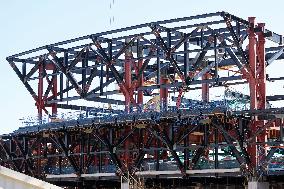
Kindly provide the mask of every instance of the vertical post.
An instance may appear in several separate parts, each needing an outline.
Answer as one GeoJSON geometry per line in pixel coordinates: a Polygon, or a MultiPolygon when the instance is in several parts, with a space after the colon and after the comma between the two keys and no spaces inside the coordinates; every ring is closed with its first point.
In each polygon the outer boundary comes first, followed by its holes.
{"type": "Polygon", "coordinates": [[[60,92],[60,97],[59,97],[61,101],[63,98],[63,91],[62,93],[63,89],[63,73],[60,73],[59,78],[60,82],[59,83],[60,87],[59,85],[60,90],[59,88],[60,92]]]}
{"type": "Polygon", "coordinates": [[[62,156],[59,156],[59,163],[58,161],[59,167],[59,174],[62,174],[62,156]]]}
{"type": "Polygon", "coordinates": [[[159,171],[160,167],[159,161],[160,159],[160,148],[159,150],[160,146],[160,142],[157,138],[156,141],[157,142],[155,142],[157,150],[155,150],[155,154],[154,157],[156,161],[156,168],[155,166],[156,171],[159,171]]]}
{"type": "Polygon", "coordinates": [[[265,54],[265,36],[264,38],[265,27],[264,29],[265,24],[263,23],[259,23],[258,26],[261,30],[261,32],[258,32],[258,61],[259,61],[257,73],[258,75],[258,80],[257,78],[258,84],[258,91],[257,89],[259,99],[258,108],[261,109],[265,109],[266,107],[266,73],[265,54]]]}
{"type": "Polygon", "coordinates": [[[280,143],[284,144],[283,143],[283,136],[284,138],[283,127],[284,119],[283,116],[280,120],[280,143]]]}
{"type": "MultiPolygon", "coordinates": [[[[140,70],[142,68],[143,64],[143,50],[142,46],[139,46],[139,40],[137,40],[137,48],[138,64],[138,70],[140,70]]],[[[137,101],[140,108],[141,107],[142,109],[143,103],[143,92],[144,91],[140,90],[138,92],[138,97],[137,101]]],[[[144,78],[143,78],[144,76],[142,72],[141,77],[142,78],[138,78],[138,85],[139,87],[143,86],[144,78]]]]}
{"type": "Polygon", "coordinates": [[[214,137],[215,147],[214,151],[215,159],[214,157],[215,161],[214,164],[215,162],[215,169],[218,169],[219,168],[218,159],[218,154],[219,156],[218,151],[218,147],[219,149],[218,142],[219,144],[218,138],[219,134],[218,136],[218,130],[216,127],[214,130],[214,137]]]}
{"type": "MultiPolygon", "coordinates": [[[[109,57],[112,58],[112,41],[111,39],[108,43],[108,47],[109,57]]],[[[106,69],[106,81],[109,81],[109,67],[107,64],[106,69]]]]}
{"type": "MultiPolygon", "coordinates": [[[[160,111],[167,111],[167,105],[168,89],[162,86],[165,84],[167,84],[168,79],[167,78],[167,71],[168,67],[167,65],[163,65],[163,68],[158,68],[160,71],[160,77],[158,78],[160,81],[160,111]]],[[[171,32],[169,29],[167,32],[167,48],[170,49],[172,45],[172,39],[171,32]]],[[[170,54],[166,56],[171,56],[171,54],[170,54]]]]}
{"type": "MultiPolygon", "coordinates": [[[[124,70],[125,74],[125,83],[128,91],[129,89],[130,91],[131,85],[131,80],[132,82],[131,73],[131,63],[132,59],[133,55],[132,57],[132,52],[130,51],[126,51],[125,54],[124,70]]],[[[125,110],[128,114],[130,111],[130,106],[131,104],[130,97],[129,95],[125,95],[125,110]]]]}
{"type": "Polygon", "coordinates": [[[204,46],[204,28],[202,26],[201,33],[201,44],[200,45],[203,50],[204,46]]]}
{"type": "Polygon", "coordinates": [[[40,58],[39,62],[40,60],[39,70],[39,74],[38,89],[38,102],[37,102],[38,116],[39,120],[42,121],[42,117],[43,105],[43,62],[40,58]]]}
{"type": "MultiPolygon", "coordinates": [[[[61,71],[60,75],[59,80],[60,78],[59,86],[60,84],[59,88],[60,92],[60,100],[64,99],[63,98],[63,95],[64,81],[63,73],[61,71]]],[[[68,63],[68,53],[66,50],[64,53],[63,66],[65,67],[68,63]]]]}
{"type": "MultiPolygon", "coordinates": [[[[87,163],[88,159],[88,158],[90,155],[91,148],[90,139],[91,141],[90,137],[90,133],[87,134],[86,149],[86,158],[85,156],[86,160],[87,163]]],[[[86,166],[86,170],[88,170],[88,166],[87,168],[86,166]]],[[[95,154],[94,157],[96,156],[95,154]]],[[[88,172],[90,171],[86,171],[88,172]]]]}
{"type": "MultiPolygon", "coordinates": [[[[57,75],[53,75],[52,78],[53,76],[53,83],[52,86],[53,84],[52,92],[55,99],[57,96],[57,75]]],[[[56,116],[57,114],[57,103],[53,103],[52,106],[52,116],[56,116]]],[[[54,65],[53,69],[56,70],[56,68],[54,65]]]]}
{"type": "Polygon", "coordinates": [[[167,32],[167,44],[169,50],[171,47],[171,40],[172,38],[170,29],[168,29],[167,32]]]}
{"type": "Polygon", "coordinates": [[[189,136],[185,137],[184,142],[184,146],[185,148],[183,154],[184,152],[184,170],[187,170],[189,165],[189,153],[188,155],[189,151],[187,147],[188,147],[189,139],[188,141],[189,137],[187,137],[189,136]]]}
{"type": "Polygon", "coordinates": [[[209,140],[209,137],[208,132],[210,128],[209,129],[209,125],[205,124],[204,125],[204,139],[203,137],[204,141],[204,155],[206,158],[206,159],[210,158],[207,156],[209,156],[208,149],[207,148],[209,140]]]}
{"type": "Polygon", "coordinates": [[[161,71],[160,66],[161,60],[160,62],[159,52],[160,52],[158,48],[156,52],[157,54],[157,61],[156,59],[157,65],[157,77],[156,84],[159,85],[160,85],[160,81],[161,75],[160,77],[161,73],[160,74],[161,71]]]}
{"type": "MultiPolygon", "coordinates": [[[[205,102],[209,102],[209,84],[207,83],[203,83],[202,86],[202,101],[205,102]]],[[[206,73],[202,76],[202,80],[207,80],[208,78],[208,74],[206,73]]]]}
{"type": "Polygon", "coordinates": [[[215,66],[215,70],[214,74],[215,80],[216,82],[220,82],[217,80],[219,80],[218,69],[219,65],[218,65],[219,63],[218,58],[217,43],[217,35],[214,35],[214,56],[215,66]]]}
{"type": "MultiPolygon", "coordinates": [[[[37,173],[36,173],[39,177],[42,173],[41,166],[41,158],[38,158],[37,163],[37,173]]],[[[41,157],[41,143],[38,143],[37,148],[37,156],[40,157],[41,157]]],[[[27,153],[26,151],[25,153],[27,153]]]]}
{"type": "Polygon", "coordinates": [[[84,169],[84,154],[85,140],[83,134],[82,136],[82,131],[80,134],[80,160],[79,167],[80,165],[79,170],[81,175],[82,173],[82,172],[84,169]]]}
{"type": "Polygon", "coordinates": [[[187,78],[189,70],[189,64],[188,66],[189,62],[189,53],[187,52],[188,48],[188,41],[187,39],[184,43],[184,77],[187,78]]]}
{"type": "Polygon", "coordinates": [[[11,153],[15,152],[15,147],[14,143],[12,139],[10,139],[9,142],[9,149],[10,149],[9,153],[11,153]]]}
{"type": "MultiPolygon", "coordinates": [[[[125,142],[124,147],[124,148],[126,151],[124,154],[125,165],[128,167],[128,165],[130,162],[130,151],[129,153],[130,141],[129,142],[130,138],[128,137],[125,142]]],[[[128,135],[131,130],[129,127],[126,127],[125,130],[125,135],[128,135]]]]}
{"type": "MultiPolygon", "coordinates": [[[[94,169],[95,173],[97,170],[100,174],[99,162],[99,158],[97,157],[101,155],[99,154],[95,154],[94,157],[93,161],[94,163],[95,171],[94,169]]],[[[90,171],[89,172],[90,174],[90,171]]]]}
{"type": "MultiPolygon", "coordinates": [[[[99,153],[99,161],[98,165],[99,169],[99,173],[103,172],[102,171],[102,160],[103,158],[102,153],[99,153]]],[[[102,152],[103,150],[103,146],[101,141],[99,141],[99,151],[102,152]]]]}
{"type": "MultiPolygon", "coordinates": [[[[64,60],[63,64],[65,67],[68,66],[68,52],[66,52],[68,51],[64,52],[64,60]]],[[[69,86],[69,81],[67,77],[66,79],[66,88],[70,87],[69,86]]],[[[69,91],[67,91],[66,93],[67,99],[69,96],[69,91]]],[[[63,73],[61,73],[62,77],[62,83],[63,81],[63,73]]],[[[61,91],[61,93],[63,91],[63,87],[61,91]]],[[[67,100],[67,105],[69,103],[67,100]]],[[[62,93],[62,97],[63,97],[63,93],[62,93]]]]}
{"type": "MultiPolygon", "coordinates": [[[[28,137],[23,137],[22,141],[23,143],[23,150],[25,154],[28,154],[29,144],[28,137]]],[[[37,176],[40,176],[41,175],[40,166],[40,161],[38,160],[37,161],[36,169],[37,173],[36,171],[37,176]]],[[[38,151],[33,155],[37,155],[36,156],[40,157],[40,155],[38,151]]],[[[39,147],[41,143],[39,143],[39,146],[37,147],[39,147]]],[[[38,148],[37,150],[39,150],[38,148]]],[[[41,158],[37,158],[39,159],[41,158]]]]}
{"type": "Polygon", "coordinates": [[[47,143],[47,139],[45,138],[43,138],[43,143],[42,141],[43,147],[43,155],[45,159],[47,156],[47,152],[48,148],[47,143]]]}
{"type": "Polygon", "coordinates": [[[103,85],[104,81],[103,76],[103,70],[104,72],[103,67],[104,67],[102,63],[100,62],[101,63],[100,72],[100,95],[103,95],[103,85]]]}
{"type": "MultiPolygon", "coordinates": [[[[256,75],[257,95],[258,101],[257,108],[260,109],[265,109],[266,107],[266,72],[265,53],[265,38],[264,34],[265,30],[265,24],[263,23],[259,23],[258,26],[260,28],[260,32],[257,32],[258,39],[257,46],[258,68],[257,66],[256,75]]],[[[266,142],[267,138],[266,133],[267,129],[264,129],[264,130],[257,138],[259,142],[266,142]]],[[[266,149],[265,145],[262,145],[261,148],[260,153],[258,156],[259,160],[263,158],[260,156],[266,156],[266,149]]],[[[265,125],[265,121],[261,120],[260,122],[259,120],[260,126],[261,126],[265,125]]]]}
{"type": "Polygon", "coordinates": [[[240,36],[240,22],[238,20],[236,23],[236,33],[239,38],[240,36]]]}
{"type": "Polygon", "coordinates": [[[23,62],[22,65],[22,74],[24,78],[26,75],[26,62],[23,62]]]}
{"type": "Polygon", "coordinates": [[[162,86],[162,85],[167,84],[167,71],[166,67],[163,67],[161,71],[160,80],[160,111],[166,111],[167,109],[167,104],[168,90],[167,88],[162,86]]]}
{"type": "Polygon", "coordinates": [[[257,104],[256,89],[256,50],[256,35],[254,30],[255,22],[255,17],[249,17],[249,19],[250,27],[248,31],[249,35],[249,63],[251,70],[251,77],[249,78],[250,92],[250,109],[253,110],[257,108],[257,104]]]}
{"type": "Polygon", "coordinates": [[[86,88],[86,69],[87,65],[88,53],[86,52],[82,54],[82,73],[81,71],[82,77],[82,88],[84,92],[86,88]]]}
{"type": "MultiPolygon", "coordinates": [[[[257,109],[257,98],[256,89],[257,91],[256,84],[256,35],[254,30],[255,26],[255,17],[250,17],[248,18],[249,22],[249,26],[250,25],[248,30],[249,36],[249,63],[251,70],[249,81],[250,93],[250,109],[253,110],[257,109]]],[[[256,145],[255,145],[256,140],[255,138],[250,142],[255,144],[250,144],[248,146],[248,153],[250,154],[250,158],[252,163],[252,166],[255,167],[257,163],[257,156],[256,145]]],[[[255,134],[256,128],[256,117],[252,117],[251,124],[250,133],[252,136],[254,132],[255,134]]]]}

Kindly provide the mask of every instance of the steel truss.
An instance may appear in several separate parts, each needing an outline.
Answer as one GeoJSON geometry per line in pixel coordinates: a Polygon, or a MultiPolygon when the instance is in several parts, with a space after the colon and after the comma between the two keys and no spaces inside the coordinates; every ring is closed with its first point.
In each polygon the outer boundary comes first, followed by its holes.
{"type": "MultiPolygon", "coordinates": [[[[198,169],[198,163],[201,157],[206,157],[209,149],[214,149],[229,148],[244,173],[248,176],[257,176],[255,174],[266,174],[268,161],[283,142],[279,134],[270,133],[269,139],[277,139],[273,142],[253,141],[255,137],[260,135],[266,129],[273,126],[282,124],[282,118],[275,117],[270,120],[252,136],[250,132],[251,123],[250,120],[252,116],[244,114],[238,116],[234,115],[214,114],[194,115],[194,112],[180,112],[178,113],[165,113],[161,114],[153,113],[149,113],[146,117],[142,117],[137,114],[130,119],[123,121],[103,123],[94,122],[86,123],[82,126],[79,122],[66,126],[58,124],[51,128],[36,132],[2,136],[0,145],[2,146],[1,157],[2,164],[19,171],[39,177],[44,177],[48,174],[62,174],[66,173],[66,168],[70,168],[68,173],[76,173],[79,177],[83,174],[103,173],[106,172],[105,168],[112,165],[117,174],[121,176],[129,172],[134,175],[136,172],[144,169],[142,163],[155,162],[155,171],[165,170],[159,166],[162,160],[168,160],[169,156],[173,158],[173,162],[184,177],[188,176],[186,170],[198,169]],[[259,162],[258,172],[254,173],[255,169],[252,158],[248,155],[247,145],[256,145],[260,146],[267,145],[271,147],[267,155],[262,157],[259,162]]],[[[219,169],[218,157],[215,161],[214,168],[219,169]]],[[[282,115],[280,111],[273,115],[282,115]]]]}
{"type": "Polygon", "coordinates": [[[218,149],[227,146],[241,167],[242,173],[250,177],[257,177],[266,173],[267,163],[283,143],[283,133],[281,109],[267,109],[266,104],[267,100],[283,100],[283,95],[266,96],[266,82],[274,80],[282,80],[283,78],[268,78],[265,70],[273,61],[283,59],[283,36],[266,29],[263,23],[255,24],[255,18],[251,17],[247,21],[225,12],[212,13],[143,24],[85,36],[37,48],[7,57],[7,60],[24,85],[35,100],[39,116],[42,117],[43,113],[57,115],[57,108],[68,109],[89,108],[70,103],[80,100],[102,103],[123,105],[131,118],[118,123],[119,120],[83,123],[76,121],[72,124],[59,123],[49,127],[39,126],[34,130],[27,132],[15,132],[9,135],[3,135],[0,141],[1,148],[2,164],[35,176],[42,177],[47,174],[54,174],[49,170],[58,170],[60,174],[64,174],[63,167],[68,167],[79,177],[84,174],[105,172],[106,165],[114,165],[117,175],[123,176],[128,172],[134,174],[143,168],[142,163],[148,160],[154,161],[156,172],[161,169],[159,160],[166,160],[171,156],[182,176],[187,177],[187,170],[197,169],[201,158],[208,156],[209,149],[215,149],[215,168],[219,169],[218,149]],[[184,94],[190,90],[202,89],[202,101],[209,102],[209,90],[213,87],[234,85],[248,83],[250,90],[250,111],[217,114],[175,111],[171,112],[167,111],[168,93],[179,93],[175,101],[179,110],[184,94]],[[144,119],[131,113],[133,106],[139,112],[143,112],[142,108],[149,90],[158,89],[160,94],[160,113],[144,114],[151,117],[144,119]],[[229,66],[234,68],[233,75],[225,77],[218,72],[229,66]],[[102,97],[109,95],[123,96],[124,100],[102,97]],[[265,47],[265,40],[271,40],[275,47],[265,47]],[[271,127],[280,129],[269,135],[270,143],[267,139],[267,133],[272,133],[271,127]],[[119,89],[108,89],[114,83],[119,89]],[[150,80],[156,82],[149,85],[150,80]],[[31,83],[37,81],[37,86],[31,83]]]}

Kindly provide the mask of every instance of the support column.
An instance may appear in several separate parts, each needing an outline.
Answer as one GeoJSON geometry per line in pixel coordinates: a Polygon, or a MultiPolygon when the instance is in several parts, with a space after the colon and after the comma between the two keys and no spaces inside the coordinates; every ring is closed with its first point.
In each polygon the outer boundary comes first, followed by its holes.
{"type": "Polygon", "coordinates": [[[256,39],[257,41],[256,36],[254,29],[255,21],[255,17],[249,17],[249,19],[250,27],[248,32],[249,34],[249,63],[251,71],[251,75],[249,79],[250,91],[250,109],[252,110],[257,109],[256,86],[256,39]]]}
{"type": "Polygon", "coordinates": [[[183,154],[184,152],[184,169],[185,171],[189,169],[189,149],[187,149],[187,148],[189,144],[189,136],[185,137],[183,144],[184,143],[185,150],[184,148],[183,154]]]}
{"type": "Polygon", "coordinates": [[[215,162],[214,160],[215,169],[218,169],[219,167],[219,162],[218,158],[219,154],[218,151],[219,147],[219,143],[218,136],[219,138],[219,133],[217,128],[215,128],[214,131],[214,145],[215,143],[214,152],[214,158],[215,162]]]}
{"type": "MultiPolygon", "coordinates": [[[[130,138],[127,138],[125,141],[124,146],[124,150],[126,150],[126,152],[124,152],[124,159],[126,167],[128,170],[128,166],[131,162],[130,151],[129,153],[130,147],[130,138]]],[[[125,130],[124,135],[128,135],[131,131],[130,127],[126,127],[125,130]]]]}
{"type": "MultiPolygon", "coordinates": [[[[138,61],[138,70],[142,70],[141,69],[143,65],[143,49],[138,46],[137,49],[138,49],[137,51],[139,60],[138,61]]],[[[140,108],[141,107],[142,110],[143,108],[143,92],[144,91],[140,90],[138,92],[138,97],[137,101],[140,108]]],[[[138,85],[139,87],[143,86],[144,78],[144,74],[142,73],[140,78],[138,78],[138,85]]]]}
{"type": "Polygon", "coordinates": [[[42,120],[43,107],[44,103],[43,102],[43,62],[42,60],[38,60],[40,61],[39,69],[39,73],[38,88],[38,98],[37,102],[38,116],[39,120],[42,120]]]}
{"type": "Polygon", "coordinates": [[[168,79],[167,78],[167,68],[163,68],[161,71],[160,85],[160,111],[166,111],[167,109],[168,93],[168,89],[166,88],[161,87],[162,86],[161,85],[166,84],[167,84],[168,79]]]}
{"type": "Polygon", "coordinates": [[[283,143],[284,139],[283,127],[284,121],[284,120],[283,116],[280,120],[280,142],[283,143]]]}
{"type": "Polygon", "coordinates": [[[184,43],[184,53],[185,51],[184,56],[184,77],[187,78],[189,70],[189,55],[188,51],[187,53],[188,49],[189,44],[188,46],[188,41],[187,39],[184,43]]]}
{"type": "MultiPolygon", "coordinates": [[[[54,97],[58,96],[57,95],[57,75],[54,75],[53,78],[53,85],[52,92],[54,97]]],[[[57,103],[53,103],[52,106],[52,116],[56,116],[57,114],[57,103]]],[[[54,65],[54,69],[57,69],[55,67],[54,65]]]]}
{"type": "MultiPolygon", "coordinates": [[[[265,24],[263,23],[259,23],[258,26],[261,31],[257,33],[258,36],[257,49],[258,65],[256,73],[257,81],[257,93],[258,103],[257,105],[258,109],[266,109],[266,72],[265,53],[265,38],[264,34],[265,30],[265,24]]],[[[260,142],[266,142],[267,140],[267,134],[266,136],[267,129],[263,129],[265,130],[258,136],[257,141],[260,142]]],[[[265,145],[262,145],[258,156],[259,160],[263,159],[266,155],[266,152],[265,145]]],[[[262,120],[263,121],[257,121],[259,122],[259,126],[261,127],[265,125],[266,121],[262,120]]]]}
{"type": "MultiPolygon", "coordinates": [[[[42,174],[41,165],[41,160],[42,159],[38,158],[37,163],[37,173],[36,173],[38,177],[39,175],[39,178],[42,174]]],[[[38,143],[37,146],[37,156],[40,157],[41,157],[41,143],[38,143]]]]}
{"type": "MultiPolygon", "coordinates": [[[[131,73],[131,65],[132,57],[133,57],[131,52],[130,51],[126,51],[128,52],[125,52],[125,60],[124,64],[125,78],[125,83],[128,90],[130,90],[131,86],[131,80],[132,82],[131,73]]],[[[130,112],[130,108],[131,104],[130,97],[129,95],[125,95],[125,110],[128,114],[130,112]]]]}
{"type": "Polygon", "coordinates": [[[155,147],[158,149],[154,151],[154,158],[156,162],[155,170],[158,171],[160,170],[160,165],[159,161],[160,159],[160,155],[161,151],[159,149],[161,145],[160,146],[160,142],[157,138],[155,142],[155,147]]]}
{"type": "MultiPolygon", "coordinates": [[[[132,76],[131,69],[133,55],[131,51],[130,52],[129,50],[125,52],[125,64],[124,68],[125,74],[125,81],[126,87],[128,91],[131,90],[132,76]]],[[[129,138],[125,140],[124,148],[128,151],[124,153],[124,160],[127,167],[130,160],[130,153],[128,152],[129,148],[129,138]]],[[[125,111],[126,113],[130,113],[131,103],[130,99],[130,95],[125,95],[125,111]]],[[[128,127],[125,128],[125,132],[126,136],[130,131],[130,128],[128,127]]]]}
{"type": "MultiPolygon", "coordinates": [[[[209,84],[207,83],[203,83],[202,86],[202,101],[205,102],[209,102],[209,84]]],[[[207,80],[208,78],[208,73],[206,73],[202,76],[202,80],[207,80]]]]}
{"type": "Polygon", "coordinates": [[[264,29],[265,24],[263,23],[259,23],[258,26],[260,29],[262,31],[257,33],[258,37],[258,44],[257,42],[258,51],[257,56],[258,54],[258,67],[257,72],[258,80],[257,78],[258,84],[258,91],[257,89],[258,95],[258,109],[265,109],[266,107],[266,73],[265,54],[265,35],[264,37],[265,27],[264,29]]]}
{"type": "MultiPolygon", "coordinates": [[[[256,84],[256,35],[254,30],[255,22],[255,17],[250,17],[248,18],[250,26],[248,30],[249,36],[249,63],[251,71],[249,80],[250,94],[250,109],[253,110],[257,109],[257,94],[256,89],[257,91],[256,84]]],[[[251,144],[249,145],[248,146],[248,152],[250,156],[252,167],[255,167],[257,163],[257,151],[256,146],[255,144],[251,144]]],[[[255,132],[256,128],[257,117],[253,116],[251,121],[250,128],[250,133],[251,137],[255,132]]],[[[254,138],[251,142],[251,143],[255,143],[256,139],[254,138]]]]}

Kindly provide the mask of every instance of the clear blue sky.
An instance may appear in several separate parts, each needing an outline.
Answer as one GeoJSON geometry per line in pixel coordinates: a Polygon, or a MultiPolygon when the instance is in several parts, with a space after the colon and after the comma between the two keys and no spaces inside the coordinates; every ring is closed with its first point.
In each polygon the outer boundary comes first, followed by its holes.
{"type": "Polygon", "coordinates": [[[247,0],[232,1],[226,0],[172,0],[114,0],[114,4],[110,10],[110,4],[113,0],[26,0],[1,0],[0,5],[0,22],[1,26],[0,31],[0,84],[1,89],[0,98],[0,133],[7,133],[16,129],[21,125],[20,118],[29,115],[36,115],[36,109],[32,98],[9,65],[5,59],[6,56],[34,48],[40,46],[75,37],[121,27],[139,24],[145,22],[168,19],[224,10],[236,15],[245,19],[249,16],[256,16],[258,22],[265,22],[267,27],[276,32],[284,34],[283,17],[284,19],[284,1],[279,0],[275,1],[247,0]],[[109,19],[114,16],[114,22],[111,26],[109,19]]]}

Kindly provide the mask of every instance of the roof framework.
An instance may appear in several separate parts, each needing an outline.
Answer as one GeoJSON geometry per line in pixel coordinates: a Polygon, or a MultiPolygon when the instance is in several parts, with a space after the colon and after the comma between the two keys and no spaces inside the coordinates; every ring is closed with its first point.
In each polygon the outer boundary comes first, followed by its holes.
{"type": "MultiPolygon", "coordinates": [[[[46,107],[57,104],[61,108],[72,108],[72,106],[67,106],[66,102],[82,99],[102,103],[125,105],[124,101],[108,98],[102,98],[103,95],[126,95],[129,88],[137,95],[137,91],[144,91],[163,88],[179,90],[183,87],[185,91],[195,84],[210,83],[212,87],[222,83],[231,84],[243,79],[242,73],[227,77],[221,76],[218,72],[222,67],[231,66],[240,70],[249,64],[248,56],[246,47],[247,43],[249,22],[225,12],[218,12],[200,15],[143,24],[85,36],[48,45],[6,57],[8,61],[38,105],[42,107],[47,113],[46,107]],[[126,86],[125,69],[126,52],[133,52],[129,60],[133,62],[131,86],[126,86]],[[161,73],[166,71],[168,79],[167,83],[161,83],[161,73]],[[136,84],[142,78],[145,83],[151,80],[157,82],[151,84],[136,84]],[[106,88],[113,83],[118,86],[117,90],[106,88]],[[30,84],[34,79],[38,81],[40,87],[30,84]],[[210,77],[205,79],[201,77],[210,72],[210,77]],[[138,68],[138,61],[143,62],[141,68],[138,68]]],[[[265,29],[264,33],[267,35],[267,39],[273,42],[276,46],[266,48],[266,59],[267,65],[271,64],[274,60],[283,58],[282,36],[265,29]]],[[[134,102],[133,95],[130,94],[133,107],[138,102],[134,102]]]]}

